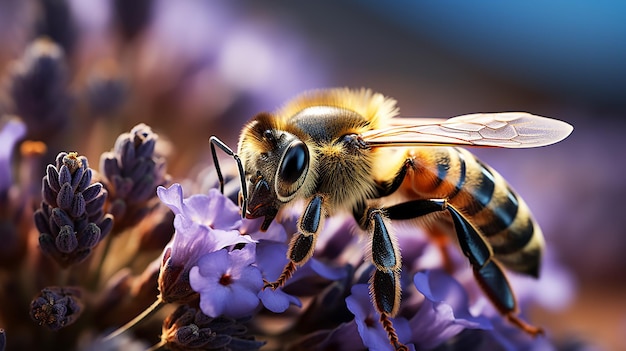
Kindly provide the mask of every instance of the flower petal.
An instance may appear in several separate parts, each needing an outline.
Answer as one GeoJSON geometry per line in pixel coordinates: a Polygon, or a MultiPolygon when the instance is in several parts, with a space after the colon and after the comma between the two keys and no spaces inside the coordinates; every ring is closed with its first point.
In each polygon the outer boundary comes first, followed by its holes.
{"type": "Polygon", "coordinates": [[[259,299],[257,295],[257,291],[252,291],[241,285],[236,283],[229,286],[230,294],[229,300],[226,304],[223,315],[234,318],[239,318],[252,315],[259,303],[259,299]]]}
{"type": "MultiPolygon", "coordinates": [[[[227,230],[213,229],[206,227],[209,232],[210,237],[211,235],[212,244],[215,248],[215,250],[219,250],[226,247],[239,244],[254,244],[255,242],[250,236],[246,235],[241,235],[239,231],[235,230],[227,230]]],[[[252,261],[249,262],[254,261],[254,256],[252,256],[252,261]]]]}
{"type": "MultiPolygon", "coordinates": [[[[200,292],[200,303],[199,305],[204,314],[211,317],[217,317],[223,314],[225,309],[227,305],[233,302],[231,299],[231,295],[226,287],[216,284],[213,289],[208,290],[200,292]]],[[[191,275],[197,267],[193,267],[189,275],[191,275]]]]}
{"type": "Polygon", "coordinates": [[[264,289],[259,292],[258,295],[263,305],[269,310],[275,313],[281,313],[285,311],[291,304],[301,307],[302,305],[299,299],[291,295],[285,293],[280,289],[273,290],[268,288],[269,289],[264,289]]]}
{"type": "Polygon", "coordinates": [[[414,276],[414,283],[416,287],[426,298],[418,311],[409,322],[412,333],[411,341],[426,349],[431,349],[461,332],[464,328],[481,329],[493,329],[489,319],[483,316],[474,317],[469,311],[468,298],[464,289],[454,278],[439,270],[420,272],[414,276]]]}
{"type": "Polygon", "coordinates": [[[343,279],[347,276],[348,272],[347,270],[348,266],[335,266],[321,262],[322,261],[312,258],[310,262],[311,269],[321,276],[327,279],[332,280],[338,280],[343,279]]]}
{"type": "MultiPolygon", "coordinates": [[[[386,350],[393,351],[393,348],[389,342],[387,334],[378,320],[378,314],[375,310],[369,296],[369,287],[365,284],[357,284],[352,287],[351,291],[351,295],[346,298],[346,304],[348,308],[355,316],[358,331],[365,346],[371,350],[386,350]],[[370,323],[373,319],[376,323],[370,323]]],[[[407,342],[411,333],[408,321],[401,317],[391,319],[398,335],[400,342],[407,342]]]]}
{"type": "Polygon", "coordinates": [[[264,278],[270,281],[274,281],[278,278],[284,267],[287,264],[288,260],[286,256],[287,249],[287,245],[281,242],[270,241],[266,240],[261,240],[256,246],[256,259],[257,265],[263,273],[264,278]]]}
{"type": "Polygon", "coordinates": [[[209,224],[214,228],[229,230],[239,227],[241,223],[241,215],[238,206],[216,189],[214,188],[209,190],[208,198],[210,199],[206,218],[209,224]]]}
{"type": "Polygon", "coordinates": [[[173,183],[168,189],[162,186],[157,187],[157,194],[160,200],[172,210],[175,214],[179,214],[183,212],[183,190],[181,185],[177,183],[173,183]]]}
{"type": "Polygon", "coordinates": [[[197,265],[200,270],[199,272],[205,280],[209,277],[219,277],[229,271],[231,266],[231,262],[229,258],[229,254],[226,249],[222,249],[217,251],[205,254],[199,259],[197,265]]]}

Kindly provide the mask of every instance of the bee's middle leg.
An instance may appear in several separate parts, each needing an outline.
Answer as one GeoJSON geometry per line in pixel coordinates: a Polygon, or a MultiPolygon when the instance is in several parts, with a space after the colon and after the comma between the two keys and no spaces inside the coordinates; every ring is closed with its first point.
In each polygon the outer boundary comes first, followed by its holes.
{"type": "Polygon", "coordinates": [[[380,321],[388,336],[390,342],[396,350],[407,350],[406,346],[399,342],[398,336],[392,323],[389,318],[397,314],[400,305],[401,293],[400,277],[401,261],[401,257],[395,237],[389,229],[384,211],[380,209],[371,208],[366,211],[365,229],[370,233],[371,244],[370,253],[372,262],[376,268],[369,281],[370,291],[375,308],[380,314],[380,321]]]}

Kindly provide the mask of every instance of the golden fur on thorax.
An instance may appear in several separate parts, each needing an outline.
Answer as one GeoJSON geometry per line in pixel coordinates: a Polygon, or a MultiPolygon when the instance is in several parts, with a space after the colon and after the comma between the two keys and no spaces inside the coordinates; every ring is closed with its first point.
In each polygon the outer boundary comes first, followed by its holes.
{"type": "Polygon", "coordinates": [[[372,150],[359,150],[359,152],[347,152],[337,140],[347,134],[360,134],[367,130],[377,129],[386,125],[388,120],[398,114],[395,100],[391,99],[367,89],[355,90],[342,88],[329,90],[318,90],[305,93],[291,100],[272,114],[263,113],[256,116],[244,127],[240,136],[239,153],[246,169],[251,168],[260,169],[266,178],[274,181],[274,175],[269,169],[276,169],[279,156],[271,154],[273,146],[262,137],[266,130],[282,131],[292,134],[305,143],[310,152],[309,173],[294,199],[305,199],[315,193],[330,194],[328,209],[351,211],[354,205],[373,196],[375,188],[375,180],[372,176],[374,165],[379,152],[372,150]],[[294,122],[304,112],[309,110],[313,124],[321,111],[313,111],[322,108],[335,108],[352,112],[351,119],[340,115],[332,116],[332,139],[325,141],[315,140],[305,127],[300,127],[294,122]]]}

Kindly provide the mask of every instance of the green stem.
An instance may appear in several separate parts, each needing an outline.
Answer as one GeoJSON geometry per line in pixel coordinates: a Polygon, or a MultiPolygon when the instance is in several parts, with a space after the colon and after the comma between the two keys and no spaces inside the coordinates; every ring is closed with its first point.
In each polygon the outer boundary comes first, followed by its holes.
{"type": "Polygon", "coordinates": [[[157,312],[158,310],[166,304],[159,296],[155,302],[132,320],[127,323],[110,334],[103,338],[103,341],[107,341],[112,339],[118,336],[131,329],[140,322],[145,319],[157,312]]]}

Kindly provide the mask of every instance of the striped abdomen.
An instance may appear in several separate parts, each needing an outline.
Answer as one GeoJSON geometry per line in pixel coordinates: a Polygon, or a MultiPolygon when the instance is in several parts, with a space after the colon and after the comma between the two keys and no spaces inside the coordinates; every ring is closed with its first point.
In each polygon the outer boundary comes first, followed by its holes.
{"type": "Polygon", "coordinates": [[[467,150],[449,147],[429,147],[410,150],[415,163],[415,172],[402,186],[404,192],[409,186],[418,198],[445,198],[473,224],[486,239],[493,249],[496,259],[510,269],[537,277],[539,268],[543,243],[543,236],[524,201],[516,195],[505,180],[494,170],[481,162],[467,150]]]}

